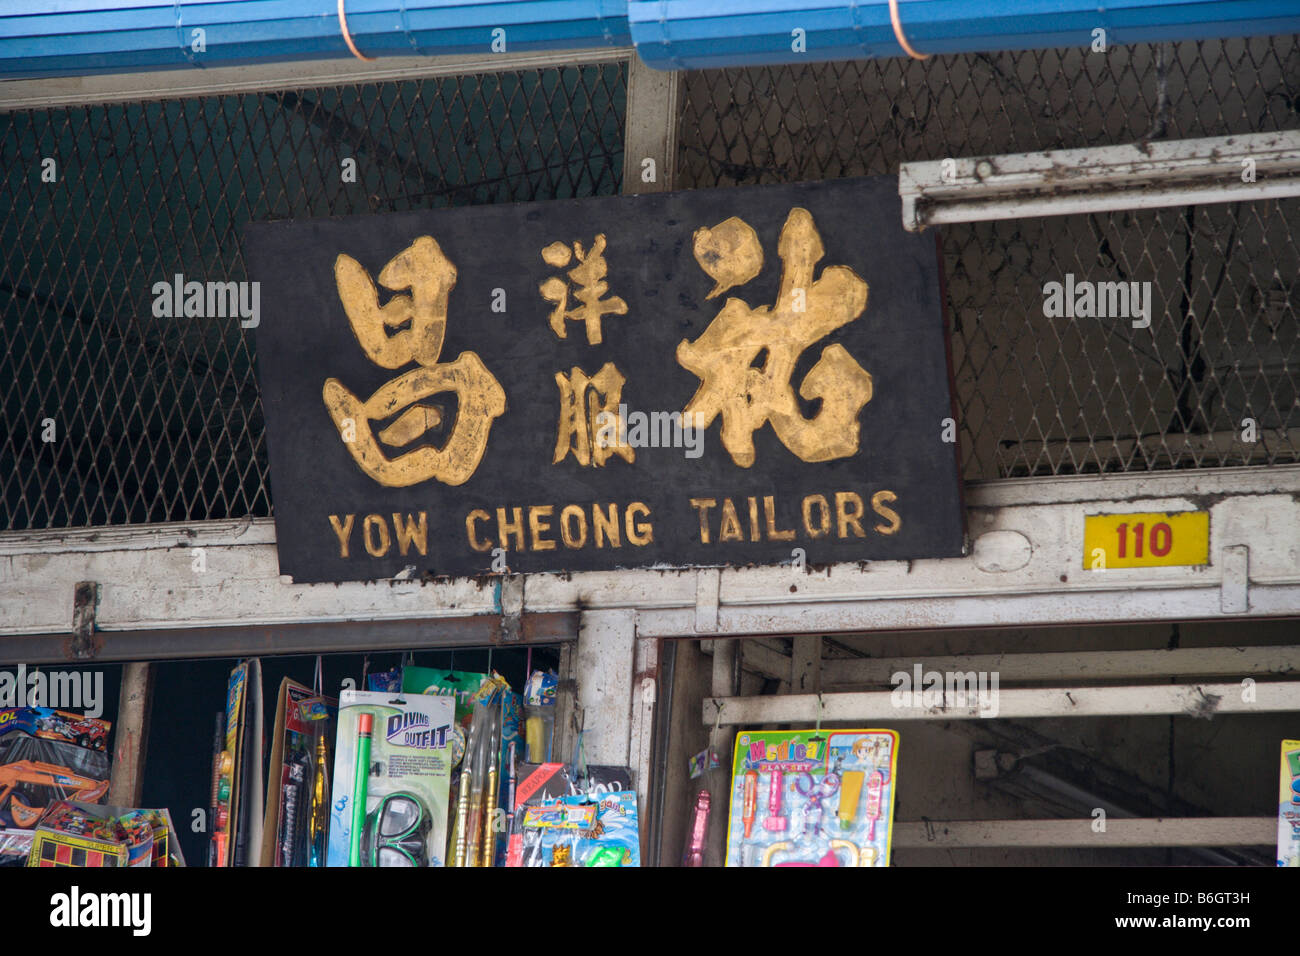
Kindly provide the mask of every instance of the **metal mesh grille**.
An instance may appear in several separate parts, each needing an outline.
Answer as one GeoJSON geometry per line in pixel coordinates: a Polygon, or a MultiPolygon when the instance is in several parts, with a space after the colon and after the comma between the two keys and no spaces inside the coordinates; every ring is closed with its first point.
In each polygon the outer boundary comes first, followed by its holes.
{"type": "Polygon", "coordinates": [[[418,81],[0,114],[0,521],[0,530],[270,515],[271,505],[252,337],[234,319],[155,318],[152,287],[180,272],[188,280],[245,280],[240,233],[247,221],[611,194],[620,189],[626,66],[613,64],[418,81]],[[42,181],[46,158],[54,160],[55,183],[42,181]],[[344,182],[344,160],[355,160],[355,182],[344,182]]]}
{"type": "MultiPolygon", "coordinates": [[[[154,318],[152,284],[169,278],[243,280],[238,234],[246,221],[610,194],[620,187],[626,67],[606,65],[419,81],[0,114],[0,528],[18,529],[269,515],[271,503],[251,337],[235,320],[154,318]],[[355,184],[339,175],[345,159],[356,160],[355,184]],[[42,181],[52,158],[57,182],[42,181]]],[[[1279,201],[952,226],[942,231],[965,473],[968,478],[1277,463],[1300,460],[1300,343],[1296,299],[1300,201],[1279,201]],[[1080,278],[1152,282],[1151,330],[1100,320],[1047,319],[1042,315],[1042,286],[1069,273],[1080,278]]],[[[903,161],[1300,127],[1300,44],[1294,36],[1087,51],[1059,50],[686,74],[678,183],[683,188],[896,173],[903,161]]]]}
{"type": "MultiPolygon", "coordinates": [[[[1300,200],[955,225],[941,230],[965,476],[971,478],[1281,463],[1300,459],[1300,332],[1297,328],[1300,200]],[[1070,275],[1093,281],[1151,282],[1151,327],[1143,331],[1122,320],[1045,318],[1043,285],[1070,275]]],[[[679,159],[682,187],[770,183],[896,173],[900,162],[1112,144],[1151,138],[1220,136],[1300,127],[1300,44],[1294,36],[1117,48],[1102,53],[1070,49],[690,73],[685,80],[679,159]]]]}

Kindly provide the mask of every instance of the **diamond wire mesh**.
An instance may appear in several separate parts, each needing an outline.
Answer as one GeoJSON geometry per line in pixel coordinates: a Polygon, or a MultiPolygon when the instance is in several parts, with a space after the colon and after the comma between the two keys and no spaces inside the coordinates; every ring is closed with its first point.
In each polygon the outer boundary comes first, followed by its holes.
{"type": "Polygon", "coordinates": [[[0,531],[270,515],[271,503],[253,340],[236,319],[155,318],[152,287],[180,272],[188,280],[240,281],[247,278],[239,247],[242,226],[252,220],[349,214],[618,193],[621,179],[626,66],[613,64],[255,94],[0,113],[0,487],[0,531]],[[41,181],[46,157],[55,160],[56,183],[41,181]],[[343,160],[355,159],[355,183],[343,182],[343,160]]]}
{"type": "MultiPolygon", "coordinates": [[[[269,515],[271,506],[252,343],[236,322],[158,319],[150,314],[151,285],[168,277],[243,279],[238,232],[248,220],[608,194],[619,190],[626,68],[610,65],[409,82],[0,114],[0,311],[6,343],[0,367],[0,528],[18,529],[269,515]],[[346,157],[356,159],[357,184],[345,184],[335,172],[346,157]],[[45,156],[57,163],[58,184],[40,181],[45,156]]],[[[1300,459],[1299,338],[1295,303],[1300,203],[1284,201],[958,225],[942,230],[963,458],[967,478],[1277,463],[1300,459]],[[1097,320],[1046,319],[1041,315],[1042,283],[1078,277],[1152,281],[1154,294],[1150,334],[1097,320]],[[1257,423],[1257,442],[1240,440],[1246,417],[1257,423]]],[[[1294,128],[1300,125],[1300,45],[1293,36],[1113,49],[1105,54],[1061,50],[690,73],[684,79],[679,186],[684,188],[896,173],[899,161],[1294,128]]]]}
{"type": "MultiPolygon", "coordinates": [[[[1297,328],[1300,200],[1286,200],[954,225],[941,229],[964,473],[967,479],[1279,463],[1300,460],[1300,333],[1297,328]],[[1138,330],[1123,320],[1045,318],[1043,284],[1064,281],[1068,272],[1082,281],[1151,281],[1151,329],[1138,330]]],[[[897,174],[899,162],[1300,128],[1300,40],[1280,37],[1112,48],[1103,53],[1072,49],[693,72],[684,78],[678,185],[688,188],[897,174]]]]}

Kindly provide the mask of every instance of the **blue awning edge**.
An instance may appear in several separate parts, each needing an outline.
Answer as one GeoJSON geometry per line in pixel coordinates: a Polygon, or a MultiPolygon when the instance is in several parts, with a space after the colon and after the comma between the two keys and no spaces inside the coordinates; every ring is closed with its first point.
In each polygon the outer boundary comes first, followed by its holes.
{"type": "MultiPolygon", "coordinates": [[[[634,46],[642,62],[664,70],[788,64],[910,55],[926,55],[1062,47],[1098,48],[1138,43],[1300,33],[1300,0],[1047,0],[896,0],[897,23],[891,17],[891,0],[346,0],[346,24],[353,43],[365,57],[553,51],[634,46]]],[[[6,0],[0,7],[0,78],[11,79],[192,68],[353,56],[343,34],[336,0],[6,0]]]]}

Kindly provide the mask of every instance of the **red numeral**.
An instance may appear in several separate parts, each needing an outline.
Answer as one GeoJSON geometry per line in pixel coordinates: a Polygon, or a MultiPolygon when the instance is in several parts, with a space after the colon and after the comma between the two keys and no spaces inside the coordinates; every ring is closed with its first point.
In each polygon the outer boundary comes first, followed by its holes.
{"type": "Polygon", "coordinates": [[[1172,547],[1172,530],[1167,523],[1161,522],[1152,527],[1150,541],[1150,549],[1153,555],[1162,557],[1168,554],[1172,547]]]}
{"type": "MultiPolygon", "coordinates": [[[[1144,544],[1149,546],[1151,556],[1164,557],[1172,551],[1172,528],[1165,521],[1154,525],[1150,530],[1148,539],[1144,523],[1137,523],[1131,527],[1134,546],[1134,558],[1143,558],[1144,544]]],[[[1118,549],[1118,558],[1123,559],[1127,557],[1127,542],[1130,526],[1126,523],[1122,523],[1117,526],[1118,549]]]]}

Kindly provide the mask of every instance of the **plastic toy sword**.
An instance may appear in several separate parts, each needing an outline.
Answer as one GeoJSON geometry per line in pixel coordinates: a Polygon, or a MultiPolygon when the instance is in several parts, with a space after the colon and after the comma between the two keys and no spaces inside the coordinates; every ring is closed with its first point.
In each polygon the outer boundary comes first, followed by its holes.
{"type": "Polygon", "coordinates": [[[512,824],[515,805],[516,775],[516,742],[512,741],[509,746],[508,767],[507,814],[507,818],[512,824]]]}
{"type": "Polygon", "coordinates": [[[219,798],[218,793],[221,774],[220,769],[220,759],[223,748],[223,740],[224,720],[222,712],[216,712],[211,775],[210,811],[211,827],[214,835],[209,844],[208,866],[216,866],[217,848],[217,841],[215,837],[219,798]]]}
{"type": "Polygon", "coordinates": [[[693,812],[692,823],[689,842],[683,863],[687,867],[698,868],[704,865],[705,846],[710,809],[711,798],[708,790],[701,790],[698,794],[693,812]]]}
{"type": "Polygon", "coordinates": [[[489,752],[485,799],[486,809],[484,816],[484,832],[482,840],[482,867],[493,867],[495,863],[496,833],[495,821],[499,789],[500,741],[498,731],[501,721],[500,709],[494,712],[490,726],[488,745],[489,752]]]}
{"type": "Polygon", "coordinates": [[[462,770],[460,774],[455,823],[456,831],[456,840],[452,863],[453,867],[465,867],[467,863],[470,792],[475,771],[474,762],[474,753],[476,748],[479,728],[471,727],[470,738],[467,742],[462,761],[462,770]]]}
{"type": "Polygon", "coordinates": [[[317,727],[316,732],[315,761],[312,790],[309,831],[310,846],[309,859],[309,867],[324,867],[326,860],[326,838],[329,815],[328,753],[326,736],[322,727],[317,727]]]}

